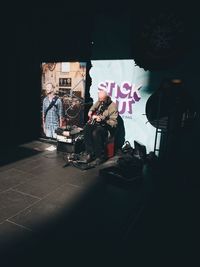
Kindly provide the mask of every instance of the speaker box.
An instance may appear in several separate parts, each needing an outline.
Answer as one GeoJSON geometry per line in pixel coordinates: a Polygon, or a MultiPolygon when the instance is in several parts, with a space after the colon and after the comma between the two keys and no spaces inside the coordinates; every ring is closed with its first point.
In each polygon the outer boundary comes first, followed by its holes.
{"type": "Polygon", "coordinates": [[[70,143],[60,142],[58,140],[57,145],[57,151],[68,153],[75,153],[77,154],[84,151],[85,149],[84,143],[83,140],[79,140],[79,139],[74,142],[70,143]]]}

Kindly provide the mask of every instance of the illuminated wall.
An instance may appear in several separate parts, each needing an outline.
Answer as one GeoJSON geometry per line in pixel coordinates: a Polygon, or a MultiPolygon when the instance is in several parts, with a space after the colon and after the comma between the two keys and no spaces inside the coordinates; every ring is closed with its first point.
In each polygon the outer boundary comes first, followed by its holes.
{"type": "Polygon", "coordinates": [[[99,89],[106,90],[111,97],[114,102],[117,103],[119,112],[124,122],[125,128],[125,139],[128,140],[134,147],[134,139],[142,143],[147,147],[147,151],[153,151],[154,146],[155,132],[155,128],[151,124],[147,122],[147,118],[145,114],[145,110],[146,102],[150,95],[148,91],[149,72],[142,69],[136,66],[135,65],[133,60],[91,60],[92,67],[90,70],[90,74],[92,81],[90,92],[92,98],[96,101],[97,99],[97,93],[99,89]]]}

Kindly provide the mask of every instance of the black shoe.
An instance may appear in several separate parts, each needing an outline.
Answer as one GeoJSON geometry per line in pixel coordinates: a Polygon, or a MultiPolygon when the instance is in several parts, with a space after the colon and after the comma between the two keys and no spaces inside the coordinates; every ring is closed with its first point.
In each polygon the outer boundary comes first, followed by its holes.
{"type": "Polygon", "coordinates": [[[88,163],[94,160],[94,156],[93,158],[92,154],[87,154],[86,158],[87,162],[88,163]]]}
{"type": "Polygon", "coordinates": [[[97,165],[99,165],[106,161],[105,158],[101,157],[100,158],[96,158],[95,163],[97,165]]]}
{"type": "Polygon", "coordinates": [[[79,162],[86,163],[88,163],[94,160],[94,158],[91,154],[87,153],[83,153],[85,154],[81,155],[80,160],[79,158],[79,162]]]}

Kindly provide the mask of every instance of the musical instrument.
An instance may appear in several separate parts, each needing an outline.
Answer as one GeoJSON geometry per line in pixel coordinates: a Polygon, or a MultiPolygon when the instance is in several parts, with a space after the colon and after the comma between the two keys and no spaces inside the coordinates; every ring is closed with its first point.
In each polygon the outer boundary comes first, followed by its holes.
{"type": "Polygon", "coordinates": [[[105,104],[103,103],[105,102],[101,102],[97,110],[93,112],[91,117],[88,121],[87,123],[93,125],[97,124],[101,124],[102,123],[100,120],[100,122],[95,119],[97,118],[93,118],[93,115],[101,116],[106,108],[105,104]]]}

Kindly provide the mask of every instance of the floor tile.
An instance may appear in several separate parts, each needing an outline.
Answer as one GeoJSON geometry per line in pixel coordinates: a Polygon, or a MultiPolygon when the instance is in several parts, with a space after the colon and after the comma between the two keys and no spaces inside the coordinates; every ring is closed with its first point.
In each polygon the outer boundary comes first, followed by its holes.
{"type": "Polygon", "coordinates": [[[23,183],[27,181],[33,177],[33,175],[29,173],[22,171],[21,171],[17,169],[12,168],[1,172],[0,173],[0,192],[4,191],[8,189],[23,183]]]}
{"type": "Polygon", "coordinates": [[[37,198],[19,193],[12,190],[7,190],[9,191],[5,191],[0,194],[0,223],[12,216],[13,216],[16,214],[20,211],[38,201],[38,198],[37,198]]]}
{"type": "Polygon", "coordinates": [[[28,208],[23,211],[10,219],[11,221],[29,228],[34,230],[41,225],[45,223],[48,225],[61,216],[66,215],[81,198],[83,191],[79,188],[68,184],[62,186],[50,194],[45,198],[28,208]]]}
{"type": "Polygon", "coordinates": [[[69,172],[67,172],[63,169],[58,167],[52,170],[50,169],[51,170],[46,169],[45,173],[42,173],[34,176],[31,180],[13,188],[21,192],[32,195],[37,197],[42,198],[46,196],[50,193],[54,191],[62,185],[63,185],[72,180],[76,180],[77,174],[77,172],[76,174],[72,168],[69,172]]]}
{"type": "Polygon", "coordinates": [[[0,224],[0,247],[4,245],[9,243],[10,242],[14,239],[19,239],[23,237],[21,236],[25,236],[29,234],[30,234],[31,230],[26,228],[22,226],[9,221],[4,221],[4,222],[0,224]]]}

